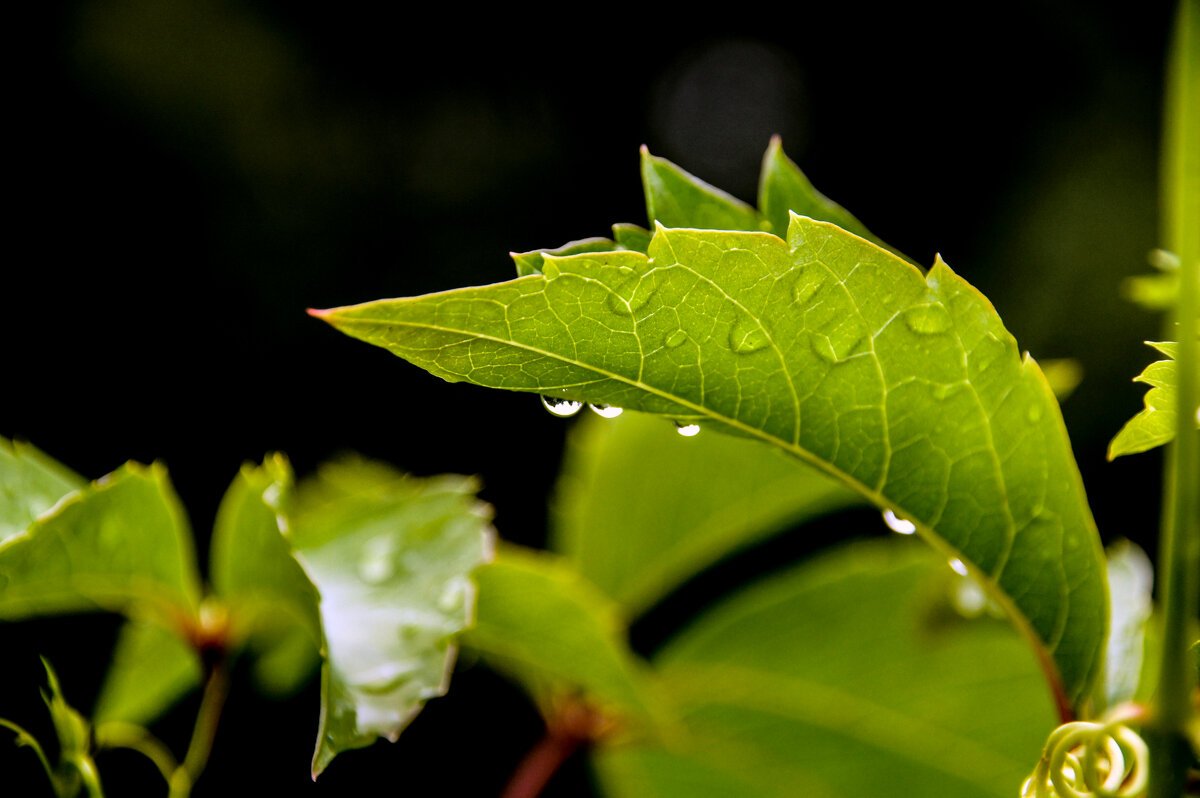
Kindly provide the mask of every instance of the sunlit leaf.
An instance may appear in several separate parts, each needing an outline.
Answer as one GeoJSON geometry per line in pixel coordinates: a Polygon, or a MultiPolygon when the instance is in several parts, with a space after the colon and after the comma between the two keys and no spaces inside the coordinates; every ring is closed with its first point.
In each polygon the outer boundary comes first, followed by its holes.
{"type": "Polygon", "coordinates": [[[201,682],[202,668],[197,652],[177,635],[155,623],[133,620],[124,624],[120,632],[106,679],[96,703],[93,719],[97,725],[116,721],[145,725],[156,719],[180,698],[201,682]]]}
{"type": "Polygon", "coordinates": [[[831,225],[793,215],[787,243],[766,233],[657,229],[648,254],[617,252],[544,259],[543,273],[493,285],[342,308],[317,314],[346,333],[382,347],[448,380],[641,410],[769,442],[841,480],[874,504],[902,515],[947,554],[961,559],[1038,649],[1052,681],[1060,683],[1064,705],[1085,696],[1099,672],[1107,615],[1102,553],[1056,402],[1035,361],[1019,356],[1017,346],[986,299],[939,260],[927,276],[885,250],[831,225]]]}
{"type": "Polygon", "coordinates": [[[23,533],[40,514],[48,510],[67,493],[82,487],[86,482],[68,469],[45,455],[29,444],[0,438],[0,544],[11,537],[23,533]]]}
{"type": "Polygon", "coordinates": [[[756,543],[792,525],[862,500],[839,482],[781,452],[735,436],[707,434],[685,439],[660,418],[627,412],[620,417],[606,420],[592,414],[572,429],[558,488],[550,545],[568,556],[585,576],[619,602],[628,618],[636,616],[691,576],[735,550],[756,543]]]}
{"type": "Polygon", "coordinates": [[[655,657],[664,688],[682,710],[685,733],[660,746],[614,746],[595,755],[606,793],[615,796],[820,796],[911,795],[1012,797],[1057,717],[1033,656],[1009,627],[990,618],[968,620],[957,613],[951,600],[952,572],[938,556],[903,539],[856,544],[800,565],[737,594],[701,617],[655,657]],[[696,774],[706,774],[698,791],[696,774]]]}
{"type": "Polygon", "coordinates": [[[689,227],[719,230],[755,231],[764,229],[765,220],[754,208],[690,174],[668,160],[651,155],[644,146],[641,151],[641,173],[648,218],[652,226],[659,224],[665,227],[689,227]]]}
{"type": "Polygon", "coordinates": [[[313,768],[315,778],[339,752],[368,745],[380,736],[394,740],[429,698],[444,694],[456,649],[456,638],[471,621],[476,598],[470,574],[491,555],[490,509],[475,498],[476,482],[464,477],[411,478],[378,464],[349,460],[322,467],[317,477],[302,484],[297,493],[290,538],[296,556],[320,594],[320,618],[324,639],[325,662],[322,667],[322,711],[313,768]]]}
{"type": "Polygon", "coordinates": [[[551,699],[557,694],[581,692],[593,703],[643,715],[649,710],[641,666],[629,649],[616,606],[566,562],[553,554],[508,546],[502,549],[495,562],[480,570],[478,615],[475,626],[464,637],[464,644],[483,653],[488,660],[526,685],[535,696],[551,699]]]}
{"type": "Polygon", "coordinates": [[[1146,554],[1133,543],[1123,539],[1108,550],[1108,577],[1111,599],[1111,626],[1106,655],[1102,697],[1105,706],[1114,706],[1124,701],[1133,700],[1137,694],[1143,671],[1146,642],[1146,628],[1152,614],[1153,566],[1146,554]]]}
{"type": "Polygon", "coordinates": [[[130,463],[60,502],[53,514],[43,515],[23,534],[0,544],[0,618],[17,618],[80,610],[102,609],[152,614],[168,626],[176,626],[193,616],[199,602],[200,590],[190,529],[162,464],[147,466],[130,463]]]}
{"type": "Polygon", "coordinates": [[[1152,386],[1144,397],[1145,408],[1127,422],[1109,444],[1108,459],[1112,460],[1119,456],[1142,452],[1165,444],[1174,439],[1176,426],[1178,379],[1175,359],[1177,344],[1172,343],[1146,342],[1151,346],[1172,359],[1155,361],[1133,380],[1152,386]]]}

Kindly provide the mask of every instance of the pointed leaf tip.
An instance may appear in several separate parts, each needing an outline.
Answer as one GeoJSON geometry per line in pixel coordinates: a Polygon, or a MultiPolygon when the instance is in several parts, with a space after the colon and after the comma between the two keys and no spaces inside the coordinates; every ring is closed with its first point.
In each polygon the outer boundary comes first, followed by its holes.
{"type": "Polygon", "coordinates": [[[309,316],[323,320],[327,320],[328,316],[332,313],[332,309],[323,309],[307,308],[306,311],[309,316]]]}

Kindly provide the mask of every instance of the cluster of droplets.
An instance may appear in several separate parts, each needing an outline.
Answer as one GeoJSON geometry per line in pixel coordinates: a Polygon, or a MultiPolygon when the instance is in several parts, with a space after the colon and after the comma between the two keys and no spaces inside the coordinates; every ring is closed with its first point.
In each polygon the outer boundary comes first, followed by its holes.
{"type": "Polygon", "coordinates": [[[1041,757],[1033,773],[1021,786],[1020,798],[1137,798],[1145,793],[1148,776],[1148,749],[1143,739],[1125,723],[1140,713],[1136,708],[1120,710],[1103,723],[1077,721],[1060,725],[1048,738],[1041,757]]]}
{"type": "MultiPolygon", "coordinates": [[[[544,396],[540,397],[543,405],[548,412],[557,417],[564,418],[574,416],[582,410],[584,403],[579,401],[564,398],[544,396]]],[[[619,416],[624,412],[623,408],[600,403],[588,403],[588,407],[601,417],[610,419],[619,416]]],[[[692,437],[698,434],[701,427],[695,423],[684,423],[676,421],[675,426],[680,435],[686,437],[692,437]]]]}

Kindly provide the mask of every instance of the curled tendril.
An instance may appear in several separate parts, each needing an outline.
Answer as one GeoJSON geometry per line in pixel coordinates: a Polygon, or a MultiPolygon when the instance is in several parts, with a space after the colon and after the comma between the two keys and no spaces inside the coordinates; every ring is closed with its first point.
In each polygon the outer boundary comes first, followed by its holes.
{"type": "Polygon", "coordinates": [[[1124,723],[1131,717],[1123,714],[1103,723],[1077,721],[1059,726],[1048,738],[1041,757],[1033,773],[1022,785],[1020,798],[1135,798],[1144,794],[1147,786],[1148,749],[1142,738],[1124,723]]]}

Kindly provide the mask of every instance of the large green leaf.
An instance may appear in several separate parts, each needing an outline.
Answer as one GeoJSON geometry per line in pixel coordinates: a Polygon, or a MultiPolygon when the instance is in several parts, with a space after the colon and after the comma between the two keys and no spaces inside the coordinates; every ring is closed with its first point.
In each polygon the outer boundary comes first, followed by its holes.
{"type": "Polygon", "coordinates": [[[1033,657],[1010,628],[985,617],[969,621],[956,612],[952,600],[955,576],[937,555],[900,539],[849,545],[749,588],[701,617],[655,658],[663,686],[681,710],[686,733],[658,746],[615,746],[597,753],[596,760],[606,794],[617,796],[793,796],[933,795],[960,798],[1015,796],[1048,731],[1057,723],[1054,707],[1033,657]]]}
{"type": "Polygon", "coordinates": [[[96,703],[93,718],[97,726],[109,722],[123,722],[144,725],[153,721],[187,692],[199,685],[202,679],[202,665],[197,651],[174,632],[152,622],[132,620],[124,624],[119,634],[109,670],[96,703]]]}
{"type": "Polygon", "coordinates": [[[471,622],[475,600],[471,572],[491,555],[490,508],[475,499],[476,483],[472,479],[448,476],[424,480],[403,476],[382,465],[349,460],[322,467],[317,477],[299,486],[290,537],[296,557],[319,592],[325,659],[322,669],[322,712],[313,769],[314,779],[338,753],[370,744],[380,736],[394,740],[428,699],[445,693],[455,653],[456,636],[471,622]]]}
{"type": "Polygon", "coordinates": [[[410,299],[387,300],[315,313],[347,334],[381,346],[445,379],[634,409],[693,422],[771,443],[834,476],[883,509],[902,515],[947,555],[963,560],[1035,646],[1065,705],[1085,696],[1098,673],[1108,618],[1103,556],[1057,404],[1035,361],[1019,355],[1016,344],[987,300],[939,260],[927,276],[900,258],[833,225],[793,215],[787,243],[770,234],[657,228],[647,255],[628,251],[545,259],[541,275],[410,299]]]}
{"type": "Polygon", "coordinates": [[[54,513],[40,517],[26,533],[0,544],[0,619],[95,609],[104,609],[152,615],[170,627],[187,627],[199,604],[200,588],[188,524],[162,464],[146,467],[131,462],[62,501],[54,513]]]}
{"type": "Polygon", "coordinates": [[[548,702],[566,693],[582,693],[592,702],[627,714],[645,715],[649,710],[644,672],[637,658],[630,652],[616,606],[559,556],[511,546],[503,548],[495,562],[479,571],[479,600],[476,624],[463,638],[464,644],[483,653],[490,662],[523,683],[533,695],[548,702]]]}
{"type": "Polygon", "coordinates": [[[1146,342],[1151,346],[1172,359],[1157,361],[1151,364],[1133,380],[1152,386],[1144,397],[1145,408],[1127,422],[1110,443],[1108,450],[1108,459],[1112,460],[1119,456],[1142,452],[1165,444],[1174,439],[1176,426],[1178,382],[1177,365],[1175,359],[1178,344],[1166,342],[1146,342]]]}
{"type": "Polygon", "coordinates": [[[618,601],[627,617],[635,617],[691,576],[736,549],[756,543],[792,525],[862,500],[846,487],[796,459],[752,441],[726,435],[703,434],[687,439],[660,418],[627,412],[618,418],[604,419],[592,414],[572,429],[557,492],[551,545],[575,562],[581,573],[618,601]]]}
{"type": "Polygon", "coordinates": [[[66,494],[83,486],[86,481],[28,444],[0,438],[0,543],[25,531],[39,515],[49,509],[66,494]]]}

